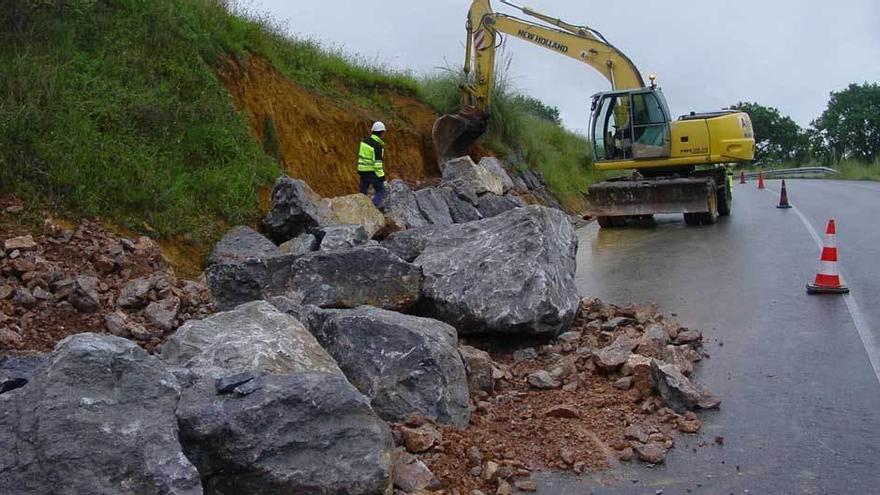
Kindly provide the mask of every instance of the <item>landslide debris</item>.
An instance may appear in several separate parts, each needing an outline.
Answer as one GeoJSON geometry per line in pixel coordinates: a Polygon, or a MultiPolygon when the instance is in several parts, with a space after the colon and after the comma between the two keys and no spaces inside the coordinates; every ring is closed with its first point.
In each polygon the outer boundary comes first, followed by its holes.
{"type": "Polygon", "coordinates": [[[720,401],[686,377],[680,366],[690,368],[703,357],[700,332],[687,329],[652,307],[627,306],[623,308],[584,298],[572,328],[547,345],[516,350],[498,349],[496,341],[471,342],[490,350],[478,365],[479,353],[472,348],[462,346],[469,372],[479,368],[482,378],[468,376],[471,382],[484,383],[488,374],[495,377],[490,391],[488,386],[471,387],[471,424],[465,429],[436,425],[421,416],[394,425],[396,443],[423,462],[439,480],[434,486],[443,490],[423,493],[472,494],[478,490],[485,494],[506,493],[512,487],[527,491],[535,485],[529,478],[535,470],[555,469],[579,473],[610,468],[622,462],[662,463],[679,433],[696,433],[702,425],[693,410],[674,410],[678,397],[663,394],[665,377],[651,368],[667,369],[689,385],[704,402],[687,403],[691,407],[717,407],[720,401]],[[612,348],[615,355],[625,353],[624,358],[607,362],[602,353],[612,348]]]}
{"type": "Polygon", "coordinates": [[[157,244],[147,237],[132,239],[119,236],[91,220],[70,225],[48,218],[36,226],[19,222],[23,204],[13,198],[2,198],[0,202],[0,352],[49,352],[57,342],[70,335],[85,332],[108,333],[134,340],[147,350],[154,351],[182,321],[202,318],[211,312],[210,296],[205,285],[195,281],[178,279],[163,256],[157,244]]]}

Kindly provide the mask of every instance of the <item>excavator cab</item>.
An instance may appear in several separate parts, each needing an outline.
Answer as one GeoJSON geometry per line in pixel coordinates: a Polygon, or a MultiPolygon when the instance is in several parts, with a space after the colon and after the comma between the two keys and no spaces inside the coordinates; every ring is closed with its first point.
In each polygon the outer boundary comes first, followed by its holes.
{"type": "Polygon", "coordinates": [[[670,156],[670,115],[665,98],[659,89],[650,87],[633,90],[605,92],[594,95],[592,105],[591,133],[596,161],[621,161],[647,159],[666,158],[670,156]]]}

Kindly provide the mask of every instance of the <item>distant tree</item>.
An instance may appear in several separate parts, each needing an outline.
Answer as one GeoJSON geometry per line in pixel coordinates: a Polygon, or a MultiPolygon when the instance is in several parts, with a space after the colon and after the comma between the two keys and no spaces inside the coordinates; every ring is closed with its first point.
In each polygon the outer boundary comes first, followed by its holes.
{"type": "Polygon", "coordinates": [[[827,153],[834,159],[851,158],[868,162],[880,159],[880,83],[852,84],[843,91],[831,93],[827,109],[812,124],[817,133],[813,143],[824,147],[827,153]]]}
{"type": "Polygon", "coordinates": [[[553,106],[548,105],[533,97],[525,95],[518,94],[513,97],[513,103],[528,113],[557,124],[561,124],[560,112],[558,108],[553,106]]]}
{"type": "Polygon", "coordinates": [[[790,117],[782,115],[778,109],[761,105],[753,102],[741,102],[730,107],[750,114],[756,141],[756,149],[755,162],[759,164],[766,164],[788,160],[801,160],[809,154],[809,138],[806,132],[795,122],[790,117]]]}

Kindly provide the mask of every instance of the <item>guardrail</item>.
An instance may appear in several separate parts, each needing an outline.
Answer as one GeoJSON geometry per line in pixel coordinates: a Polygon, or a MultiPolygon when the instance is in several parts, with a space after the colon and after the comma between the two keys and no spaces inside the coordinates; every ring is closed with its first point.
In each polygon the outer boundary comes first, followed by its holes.
{"type": "MultiPolygon", "coordinates": [[[[832,176],[838,174],[838,171],[828,167],[799,167],[801,168],[778,169],[770,169],[761,171],[764,175],[765,179],[782,178],[812,178],[832,176]]],[[[745,176],[753,179],[758,177],[759,172],[748,172],[745,176]]]]}

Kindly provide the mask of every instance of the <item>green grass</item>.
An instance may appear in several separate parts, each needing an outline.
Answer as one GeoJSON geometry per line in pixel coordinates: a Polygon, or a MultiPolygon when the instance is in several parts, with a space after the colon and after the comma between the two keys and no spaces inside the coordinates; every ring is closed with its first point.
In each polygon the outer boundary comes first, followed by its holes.
{"type": "Polygon", "coordinates": [[[796,162],[792,161],[784,162],[767,167],[760,168],[752,166],[746,167],[746,170],[755,172],[761,170],[821,166],[826,166],[836,170],[840,173],[829,178],[848,180],[867,180],[880,181],[880,160],[870,163],[849,159],[845,159],[835,163],[813,162],[796,162]]]}
{"type": "Polygon", "coordinates": [[[253,223],[259,218],[258,191],[280,174],[272,142],[258,143],[252,137],[244,116],[235,112],[230,97],[215,75],[216,67],[230,57],[244,59],[254,53],[266,58],[283,73],[308,87],[330,91],[344,80],[344,88],[365,101],[379,101],[381,92],[417,93],[417,80],[403,72],[388,71],[307,40],[288,39],[268,20],[232,15],[218,0],[0,0],[0,190],[65,212],[106,219],[128,228],[200,241],[213,240],[228,224],[253,223]]]}

